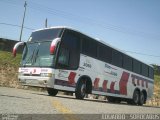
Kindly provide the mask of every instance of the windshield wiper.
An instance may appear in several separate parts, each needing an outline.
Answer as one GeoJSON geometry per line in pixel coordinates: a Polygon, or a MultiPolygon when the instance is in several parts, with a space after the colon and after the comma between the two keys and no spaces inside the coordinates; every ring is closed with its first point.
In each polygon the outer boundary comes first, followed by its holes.
{"type": "Polygon", "coordinates": [[[31,65],[33,61],[32,61],[34,54],[34,53],[36,49],[35,48],[33,52],[26,61],[24,65],[25,66],[27,66],[25,65],[31,61],[31,65]]]}
{"type": "MultiPolygon", "coordinates": [[[[35,54],[34,56],[33,63],[36,63],[38,57],[39,49],[38,49],[35,54]]],[[[38,61],[38,63],[40,67],[40,63],[38,61]]]]}

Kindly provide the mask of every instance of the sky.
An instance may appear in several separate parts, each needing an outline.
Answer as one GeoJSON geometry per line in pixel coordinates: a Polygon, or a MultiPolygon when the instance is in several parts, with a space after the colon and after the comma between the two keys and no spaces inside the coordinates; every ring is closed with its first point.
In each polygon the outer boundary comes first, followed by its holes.
{"type": "MultiPolygon", "coordinates": [[[[88,35],[94,38],[97,38],[102,41],[114,47],[126,52],[128,54],[148,64],[155,64],[160,65],[160,4],[160,0],[26,0],[27,4],[26,13],[24,24],[25,27],[23,31],[22,38],[23,41],[27,41],[31,33],[35,29],[45,28],[45,19],[47,18],[49,27],[54,26],[67,26],[71,27],[88,35]]],[[[24,12],[24,4],[25,0],[0,0],[0,38],[7,38],[15,40],[19,40],[20,32],[21,28],[17,26],[21,26],[24,12]]]]}

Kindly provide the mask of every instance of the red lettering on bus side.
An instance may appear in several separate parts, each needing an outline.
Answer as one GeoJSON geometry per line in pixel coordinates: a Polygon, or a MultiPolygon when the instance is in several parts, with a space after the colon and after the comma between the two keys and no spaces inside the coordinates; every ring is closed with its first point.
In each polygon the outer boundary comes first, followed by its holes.
{"type": "MultiPolygon", "coordinates": [[[[127,95],[127,85],[129,77],[130,74],[126,72],[123,72],[119,83],[120,93],[120,94],[125,95],[127,95]]],[[[132,78],[132,82],[135,82],[133,80],[135,79],[132,78]]]]}
{"type": "Polygon", "coordinates": [[[75,80],[76,74],[75,72],[70,72],[68,79],[68,83],[71,84],[75,84],[75,80]]]}

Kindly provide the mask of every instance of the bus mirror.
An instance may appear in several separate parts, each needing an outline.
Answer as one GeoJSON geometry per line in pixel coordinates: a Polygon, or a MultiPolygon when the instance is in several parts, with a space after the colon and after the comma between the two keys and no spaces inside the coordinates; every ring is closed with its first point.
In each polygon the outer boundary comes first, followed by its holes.
{"type": "Polygon", "coordinates": [[[24,45],[24,42],[19,42],[15,44],[13,48],[12,55],[13,53],[13,57],[16,57],[17,50],[20,45],[24,45]]]}
{"type": "Polygon", "coordinates": [[[60,38],[58,38],[54,39],[51,43],[50,50],[50,54],[53,55],[55,51],[57,43],[60,41],[60,38]]]}

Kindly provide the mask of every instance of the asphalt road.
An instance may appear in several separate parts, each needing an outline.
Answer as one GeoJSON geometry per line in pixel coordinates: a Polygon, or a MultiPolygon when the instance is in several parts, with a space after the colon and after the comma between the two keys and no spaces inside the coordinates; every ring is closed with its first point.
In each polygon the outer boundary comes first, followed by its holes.
{"type": "Polygon", "coordinates": [[[54,97],[50,96],[48,96],[47,92],[40,92],[28,90],[18,89],[12,88],[0,87],[0,114],[6,114],[4,113],[11,114],[62,114],[66,113],[77,114],[95,114],[116,113],[143,113],[149,113],[160,114],[160,107],[142,106],[135,106],[129,105],[125,103],[117,104],[112,104],[105,101],[89,99],[81,100],[76,100],[74,96],[58,95],[54,97]]]}

